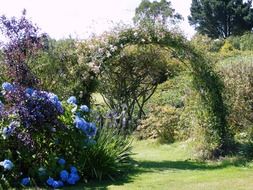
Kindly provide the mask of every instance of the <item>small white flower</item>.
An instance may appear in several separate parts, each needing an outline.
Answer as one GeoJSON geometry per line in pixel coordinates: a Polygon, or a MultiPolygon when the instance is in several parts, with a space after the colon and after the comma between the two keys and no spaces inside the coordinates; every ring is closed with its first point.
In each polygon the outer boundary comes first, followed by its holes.
{"type": "Polygon", "coordinates": [[[111,53],[108,51],[106,54],[107,59],[108,58],[111,57],[111,53]]]}
{"type": "Polygon", "coordinates": [[[77,107],[77,105],[75,104],[72,105],[74,106],[71,111],[72,113],[76,113],[77,107]]]}

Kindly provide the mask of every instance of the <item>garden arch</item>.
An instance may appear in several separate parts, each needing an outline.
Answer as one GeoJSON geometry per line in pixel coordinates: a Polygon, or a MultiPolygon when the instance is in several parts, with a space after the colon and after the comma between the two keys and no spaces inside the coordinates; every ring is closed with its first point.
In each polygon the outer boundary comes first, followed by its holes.
{"type": "Polygon", "coordinates": [[[210,116],[210,120],[212,133],[218,134],[219,140],[219,149],[224,153],[228,152],[230,148],[232,135],[230,133],[227,126],[226,115],[226,106],[224,105],[222,95],[223,85],[219,77],[213,68],[211,61],[206,58],[186,40],[182,36],[182,35],[171,32],[165,29],[158,29],[146,31],[140,28],[129,28],[104,36],[100,39],[104,42],[98,45],[93,52],[89,55],[91,61],[101,65],[120,53],[123,48],[129,45],[142,45],[153,44],[169,50],[172,52],[174,57],[184,64],[186,59],[193,76],[193,82],[194,86],[201,96],[207,110],[210,116]]]}

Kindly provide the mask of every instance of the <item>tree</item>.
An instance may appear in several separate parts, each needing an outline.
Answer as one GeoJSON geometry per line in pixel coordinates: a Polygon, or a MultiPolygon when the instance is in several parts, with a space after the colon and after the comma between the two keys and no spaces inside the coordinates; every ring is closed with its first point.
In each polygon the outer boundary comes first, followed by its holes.
{"type": "Polygon", "coordinates": [[[0,17],[0,29],[3,35],[6,39],[6,41],[3,45],[2,49],[3,53],[3,61],[5,65],[3,65],[0,67],[6,66],[7,68],[8,76],[10,76],[11,80],[16,83],[26,87],[31,86],[36,86],[39,82],[35,76],[31,71],[28,65],[28,63],[33,61],[37,54],[40,49],[46,48],[47,44],[47,35],[39,33],[39,28],[26,18],[26,11],[24,10],[20,19],[13,17],[9,19],[4,16],[4,15],[0,17]]]}
{"type": "Polygon", "coordinates": [[[154,93],[158,85],[167,80],[168,76],[173,76],[174,72],[174,66],[177,64],[170,64],[173,62],[167,54],[168,52],[156,46],[148,45],[141,46],[128,46],[118,55],[108,61],[104,66],[104,68],[100,76],[100,84],[99,88],[100,92],[108,106],[117,113],[121,113],[124,108],[126,108],[126,112],[127,120],[133,124],[126,127],[135,127],[134,122],[135,124],[136,119],[141,119],[145,113],[143,109],[144,106],[154,93]]]}
{"type": "Polygon", "coordinates": [[[175,11],[171,6],[171,2],[166,0],[161,0],[160,2],[156,1],[151,2],[148,0],[142,0],[142,1],[139,6],[135,9],[135,15],[133,19],[135,24],[138,25],[149,25],[153,26],[157,24],[165,26],[166,25],[170,22],[174,23],[178,20],[182,19],[182,16],[177,13],[175,13],[175,11]]]}
{"type": "Polygon", "coordinates": [[[12,81],[13,82],[25,87],[34,86],[38,85],[39,81],[37,79],[31,71],[27,63],[34,61],[35,56],[36,57],[39,50],[46,48],[47,44],[47,35],[43,33],[43,34],[39,33],[39,28],[26,18],[26,10],[24,10],[20,19],[13,17],[10,19],[6,18],[3,14],[0,18],[0,30],[2,31],[2,35],[6,38],[6,42],[4,43],[2,48],[3,54],[3,63],[6,65],[1,65],[7,67],[7,72],[12,81]]]}
{"type": "Polygon", "coordinates": [[[193,25],[198,32],[202,34],[206,34],[212,38],[226,38],[231,35],[241,35],[246,31],[250,31],[253,26],[253,17],[252,0],[242,1],[244,0],[192,0],[191,9],[190,7],[191,15],[188,17],[190,25],[193,25]]]}

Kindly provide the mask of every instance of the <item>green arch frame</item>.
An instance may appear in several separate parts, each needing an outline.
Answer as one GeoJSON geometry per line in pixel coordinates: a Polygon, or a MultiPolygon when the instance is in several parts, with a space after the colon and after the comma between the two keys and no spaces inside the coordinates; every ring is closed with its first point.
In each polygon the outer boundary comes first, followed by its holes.
{"type": "Polygon", "coordinates": [[[92,60],[100,64],[103,64],[114,56],[120,53],[121,50],[126,46],[131,45],[154,44],[160,46],[164,48],[168,48],[173,54],[175,58],[182,62],[188,60],[191,70],[193,74],[193,84],[197,91],[199,91],[208,111],[212,117],[210,119],[213,126],[211,126],[211,130],[218,135],[219,139],[219,150],[221,151],[219,154],[227,153],[230,149],[231,142],[232,136],[229,131],[227,124],[226,117],[227,113],[225,105],[222,98],[223,84],[216,72],[215,72],[211,61],[206,58],[179,34],[173,33],[165,29],[163,29],[148,31],[138,28],[127,28],[115,33],[111,34],[107,36],[107,41],[103,47],[106,53],[103,54],[103,56],[98,56],[90,55],[92,60]]]}

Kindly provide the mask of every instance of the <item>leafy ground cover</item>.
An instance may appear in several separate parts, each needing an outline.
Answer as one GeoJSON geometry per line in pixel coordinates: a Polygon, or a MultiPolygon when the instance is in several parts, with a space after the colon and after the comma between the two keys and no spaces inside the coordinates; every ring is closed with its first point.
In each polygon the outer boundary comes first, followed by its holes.
{"type": "MultiPolygon", "coordinates": [[[[134,142],[134,149],[135,169],[132,169],[129,176],[113,182],[104,182],[100,183],[94,182],[79,186],[78,189],[108,189],[112,190],[145,189],[157,189],[187,190],[191,189],[198,190],[253,190],[253,164],[244,162],[235,158],[227,158],[221,161],[211,162],[202,162],[189,159],[192,157],[190,148],[183,143],[176,143],[169,145],[160,145],[150,140],[146,140],[144,141],[134,142]]],[[[77,187],[67,188],[65,189],[77,189],[77,187]]]]}

